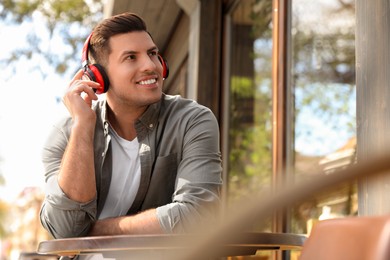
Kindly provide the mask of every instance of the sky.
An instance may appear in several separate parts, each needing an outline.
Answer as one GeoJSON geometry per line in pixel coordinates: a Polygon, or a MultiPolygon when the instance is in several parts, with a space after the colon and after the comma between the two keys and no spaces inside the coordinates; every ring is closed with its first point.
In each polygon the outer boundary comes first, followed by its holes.
{"type": "MultiPolygon", "coordinates": [[[[62,78],[54,73],[49,73],[48,77],[44,78],[40,71],[30,69],[38,63],[45,71],[50,72],[51,68],[41,60],[36,59],[30,60],[19,60],[15,73],[7,69],[0,74],[0,171],[6,181],[5,185],[0,186],[0,200],[13,201],[24,188],[33,186],[43,187],[44,181],[43,170],[41,162],[41,154],[42,146],[52,125],[61,115],[65,115],[67,111],[60,101],[69,80],[62,78]]],[[[0,24],[1,51],[0,58],[4,58],[12,49],[23,46],[26,42],[25,38],[29,30],[42,30],[43,23],[36,22],[32,23],[25,23],[15,26],[0,24]]]]}

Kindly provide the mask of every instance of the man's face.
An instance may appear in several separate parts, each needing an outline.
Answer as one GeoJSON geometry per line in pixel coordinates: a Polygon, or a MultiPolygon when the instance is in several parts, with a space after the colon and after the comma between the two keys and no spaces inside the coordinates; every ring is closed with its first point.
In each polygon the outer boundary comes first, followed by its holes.
{"type": "Polygon", "coordinates": [[[157,55],[159,51],[150,36],[147,32],[133,32],[116,35],[110,38],[109,43],[111,48],[111,52],[108,59],[107,73],[110,81],[110,86],[107,95],[108,99],[116,103],[134,107],[144,107],[160,100],[162,92],[163,79],[162,77],[163,69],[157,55]]]}

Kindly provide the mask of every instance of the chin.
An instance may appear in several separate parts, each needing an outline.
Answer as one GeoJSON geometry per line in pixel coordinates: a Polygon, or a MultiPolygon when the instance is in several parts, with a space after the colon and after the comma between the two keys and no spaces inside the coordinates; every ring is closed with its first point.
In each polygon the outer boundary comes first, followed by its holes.
{"type": "Polygon", "coordinates": [[[145,103],[152,104],[160,101],[162,97],[162,93],[161,91],[157,92],[152,94],[154,95],[149,94],[145,96],[141,97],[140,96],[140,100],[143,100],[145,103]]]}

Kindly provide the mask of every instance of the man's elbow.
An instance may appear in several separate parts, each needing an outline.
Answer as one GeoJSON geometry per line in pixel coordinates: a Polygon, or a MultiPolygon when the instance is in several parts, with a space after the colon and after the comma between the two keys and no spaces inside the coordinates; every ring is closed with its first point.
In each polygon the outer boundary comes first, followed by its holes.
{"type": "MultiPolygon", "coordinates": [[[[92,225],[92,221],[89,219],[82,221],[74,221],[72,217],[68,218],[64,217],[59,219],[55,212],[51,212],[49,215],[43,206],[40,213],[40,220],[42,225],[48,232],[52,237],[57,239],[75,237],[80,237],[87,236],[92,225]],[[56,217],[50,217],[54,215],[56,217]]],[[[86,215],[85,218],[89,218],[86,215]]]]}

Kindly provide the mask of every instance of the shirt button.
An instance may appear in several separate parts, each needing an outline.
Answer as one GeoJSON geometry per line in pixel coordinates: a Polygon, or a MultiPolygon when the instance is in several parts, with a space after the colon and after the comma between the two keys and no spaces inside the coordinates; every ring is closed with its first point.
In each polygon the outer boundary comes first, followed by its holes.
{"type": "Polygon", "coordinates": [[[153,124],[149,124],[149,127],[152,128],[153,126],[153,124]]]}

